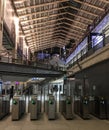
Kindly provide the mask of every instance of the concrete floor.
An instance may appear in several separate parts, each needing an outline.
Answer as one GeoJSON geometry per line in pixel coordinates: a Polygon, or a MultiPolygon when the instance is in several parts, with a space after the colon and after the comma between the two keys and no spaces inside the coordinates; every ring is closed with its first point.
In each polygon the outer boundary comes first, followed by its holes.
{"type": "Polygon", "coordinates": [[[11,121],[11,115],[7,117],[0,121],[0,130],[109,130],[109,121],[107,120],[100,120],[94,117],[93,117],[89,120],[84,120],[79,117],[76,115],[74,120],[65,120],[64,117],[58,114],[59,116],[57,120],[48,120],[46,115],[45,114],[41,115],[40,119],[35,121],[30,121],[29,114],[26,114],[21,120],[17,121],[11,121]]]}

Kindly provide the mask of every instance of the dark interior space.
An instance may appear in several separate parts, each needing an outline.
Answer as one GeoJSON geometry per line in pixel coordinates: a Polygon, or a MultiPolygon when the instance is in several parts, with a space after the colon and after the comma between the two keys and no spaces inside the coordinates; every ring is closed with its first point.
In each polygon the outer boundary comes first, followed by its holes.
{"type": "Polygon", "coordinates": [[[93,86],[96,86],[95,92],[95,96],[101,96],[105,97],[109,99],[109,69],[107,69],[109,66],[109,60],[107,60],[103,62],[95,65],[84,70],[81,71],[83,72],[79,72],[75,74],[76,79],[77,78],[81,78],[79,79],[83,78],[83,74],[84,75],[88,78],[90,89],[90,93],[92,90],[93,86]]]}

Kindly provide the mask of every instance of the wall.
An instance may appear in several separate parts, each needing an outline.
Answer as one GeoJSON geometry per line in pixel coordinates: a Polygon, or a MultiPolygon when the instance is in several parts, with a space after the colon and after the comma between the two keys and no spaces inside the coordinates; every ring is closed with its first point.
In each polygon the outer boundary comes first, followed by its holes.
{"type": "Polygon", "coordinates": [[[83,74],[85,74],[89,81],[90,87],[90,93],[92,89],[92,85],[93,86],[95,85],[96,87],[95,94],[99,96],[104,96],[108,98],[109,100],[109,60],[106,60],[102,62],[92,66],[93,67],[86,68],[88,69],[83,70],[83,73],[79,72],[78,71],[75,75],[76,78],[82,78],[83,74]]]}

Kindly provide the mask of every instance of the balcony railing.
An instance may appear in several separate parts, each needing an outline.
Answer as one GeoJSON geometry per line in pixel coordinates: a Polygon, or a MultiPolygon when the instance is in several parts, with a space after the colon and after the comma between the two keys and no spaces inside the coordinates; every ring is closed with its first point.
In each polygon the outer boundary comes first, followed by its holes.
{"type": "Polygon", "coordinates": [[[104,35],[104,39],[101,41],[96,45],[92,47],[92,43],[88,43],[86,47],[83,48],[85,49],[82,49],[75,57],[74,56],[70,62],[68,67],[66,68],[69,69],[75,65],[78,61],[82,61],[83,60],[94,53],[98,50],[101,49],[108,44],[109,44],[109,27],[108,27],[104,30],[103,31],[104,35]]]}

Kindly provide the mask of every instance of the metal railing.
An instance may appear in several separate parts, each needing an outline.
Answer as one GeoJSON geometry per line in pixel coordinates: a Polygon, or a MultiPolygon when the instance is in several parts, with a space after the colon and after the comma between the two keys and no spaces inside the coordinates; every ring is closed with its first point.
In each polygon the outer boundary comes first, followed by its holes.
{"type": "Polygon", "coordinates": [[[75,65],[75,63],[76,65],[78,61],[82,61],[83,60],[89,56],[93,54],[98,50],[102,48],[108,44],[109,44],[109,35],[107,35],[107,32],[109,32],[109,27],[107,27],[104,31],[103,29],[104,37],[103,41],[101,41],[96,45],[93,47],[92,48],[92,43],[91,42],[87,44],[87,46],[83,49],[74,57],[72,59],[70,62],[68,67],[66,68],[69,69],[75,65]]]}
{"type": "Polygon", "coordinates": [[[26,59],[25,60],[19,59],[15,59],[11,57],[0,56],[0,62],[9,63],[17,64],[21,65],[25,65],[33,67],[38,67],[39,68],[52,70],[59,71],[65,71],[65,68],[63,67],[59,67],[58,65],[56,66],[51,65],[49,62],[45,63],[45,62],[34,61],[30,61],[26,59]]]}

